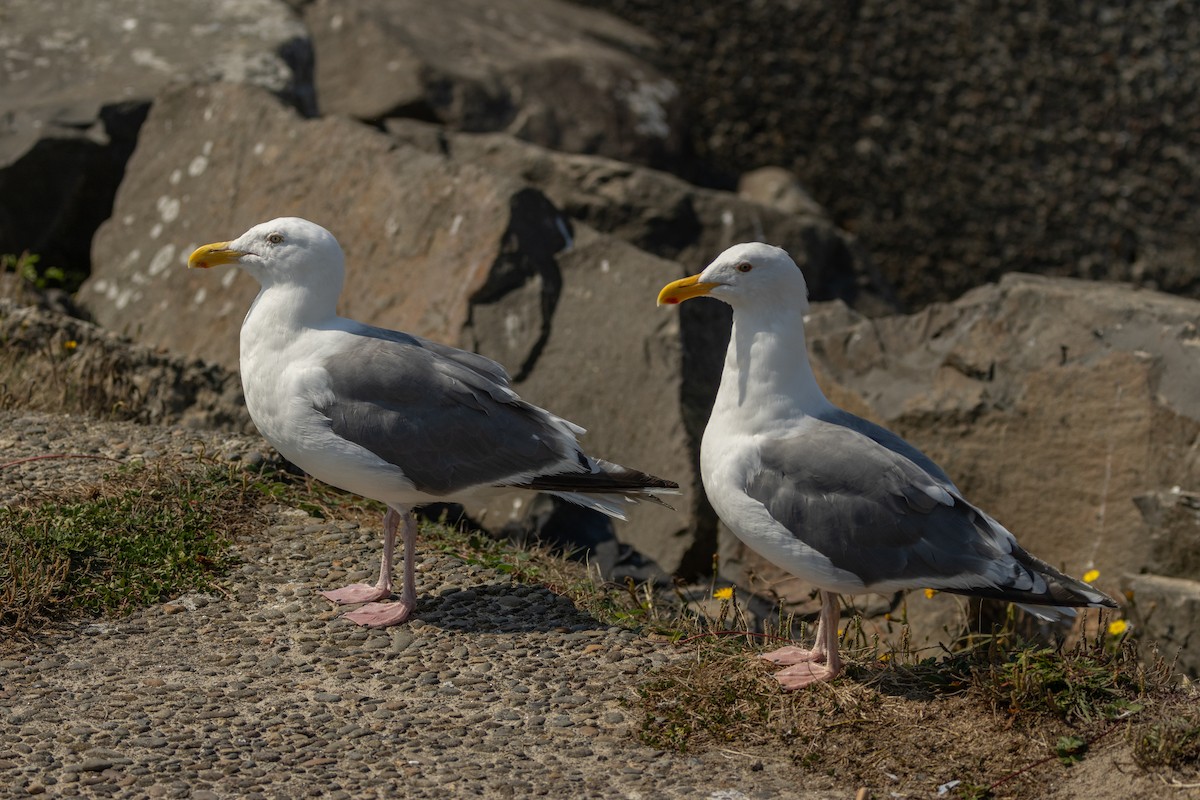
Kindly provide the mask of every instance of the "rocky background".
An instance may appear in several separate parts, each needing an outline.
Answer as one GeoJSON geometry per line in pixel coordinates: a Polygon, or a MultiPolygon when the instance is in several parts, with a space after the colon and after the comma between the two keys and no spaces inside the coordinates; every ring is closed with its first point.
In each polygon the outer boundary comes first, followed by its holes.
{"type": "MultiPolygon", "coordinates": [[[[624,0],[421,3],[417,0],[104,1],[86,4],[9,0],[0,9],[0,254],[27,251],[86,280],[73,298],[30,293],[9,275],[0,312],[0,399],[5,405],[249,431],[235,381],[237,329],[256,287],[238,272],[190,274],[182,267],[190,250],[276,216],[299,214],[326,225],[344,245],[350,269],[342,313],[472,348],[506,364],[524,396],[588,427],[589,450],[681,482],[678,515],[642,508],[622,527],[610,570],[704,576],[719,552],[724,576],[801,606],[810,591],[753,558],[721,531],[698,485],[697,450],[724,347],[729,317],[716,302],[655,310],[655,292],[736,242],[759,238],[787,248],[805,270],[815,301],[809,342],[831,398],[896,429],[939,459],[967,494],[1014,530],[1030,549],[1075,575],[1098,568],[1102,589],[1125,596],[1134,626],[1200,670],[1194,620],[1200,608],[1200,331],[1200,268],[1194,242],[1199,32],[1184,4],[1105,5],[750,2],[701,7],[624,0]]],[[[963,617],[951,597],[911,599],[907,614],[926,632],[963,617]]],[[[514,498],[470,512],[491,528],[528,525],[529,506],[514,498]]]]}

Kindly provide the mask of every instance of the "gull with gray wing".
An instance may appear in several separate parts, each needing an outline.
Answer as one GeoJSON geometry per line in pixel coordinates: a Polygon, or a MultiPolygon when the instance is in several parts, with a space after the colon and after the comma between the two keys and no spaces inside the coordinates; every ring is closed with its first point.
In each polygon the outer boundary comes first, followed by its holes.
{"type": "Polygon", "coordinates": [[[763,657],[788,667],[776,674],[784,688],[798,688],[837,676],[842,666],[837,652],[838,594],[891,591],[923,587],[1014,602],[1046,620],[1072,615],[1077,606],[1116,607],[1110,596],[1068,576],[1025,551],[1008,530],[965,498],[943,470],[924,454],[894,433],[832,405],[819,388],[808,361],[803,318],[808,309],[807,288],[802,272],[784,250],[765,244],[749,243],[729,248],[697,275],[668,284],[659,294],[658,305],[672,305],[707,295],[733,306],[733,324],[720,385],[701,444],[701,475],[709,501],[728,528],[759,554],[819,589],[822,603],[814,648],[784,647],[763,657]]]}
{"type": "Polygon", "coordinates": [[[378,582],[321,592],[335,604],[366,604],[344,616],[359,624],[379,628],[405,622],[416,604],[414,568],[416,522],[411,509],[432,502],[455,502],[513,488],[548,492],[621,519],[624,503],[658,499],[655,493],[675,493],[676,483],[588,456],[575,439],[585,430],[519,398],[502,366],[487,358],[406,333],[375,327],[338,316],[335,309],[344,281],[344,255],[335,238],[320,225],[298,218],[281,218],[255,226],[234,241],[203,245],[189,257],[190,268],[235,264],[255,278],[262,287],[245,318],[240,332],[240,371],[247,407],[259,431],[284,457],[321,481],[387,504],[383,525],[384,546],[378,582]],[[402,527],[405,578],[399,602],[382,602],[392,596],[392,564],[396,533],[402,527]]]}

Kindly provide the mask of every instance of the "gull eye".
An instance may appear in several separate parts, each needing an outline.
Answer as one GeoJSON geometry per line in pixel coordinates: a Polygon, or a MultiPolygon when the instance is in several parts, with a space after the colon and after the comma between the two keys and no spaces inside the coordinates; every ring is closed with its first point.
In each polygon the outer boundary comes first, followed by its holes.
{"type": "Polygon", "coordinates": [[[734,267],[738,272],[745,273],[752,271],[753,266],[750,262],[740,262],[734,267]]]}
{"type": "Polygon", "coordinates": [[[269,243],[275,245],[283,243],[284,237],[281,233],[276,232],[268,234],[266,238],[269,243]]]}

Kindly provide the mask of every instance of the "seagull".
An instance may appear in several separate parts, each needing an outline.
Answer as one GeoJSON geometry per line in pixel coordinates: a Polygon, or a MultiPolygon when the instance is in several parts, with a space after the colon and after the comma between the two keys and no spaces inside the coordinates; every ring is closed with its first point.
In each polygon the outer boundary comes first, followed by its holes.
{"type": "Polygon", "coordinates": [[[761,242],[731,246],[697,275],[667,284],[657,298],[661,307],[708,295],[733,308],[733,323],[721,381],[701,443],[701,474],[706,493],[719,518],[745,543],[763,557],[819,589],[821,606],[813,649],[785,646],[762,657],[787,667],[775,674],[784,689],[797,689],[838,676],[842,667],[838,654],[839,594],[894,591],[923,587],[1016,603],[1049,622],[1074,615],[1073,606],[1117,607],[1113,599],[1027,553],[1001,524],[966,499],[940,466],[898,435],[830,404],[818,386],[808,360],[803,319],[809,307],[806,282],[800,269],[784,250],[761,242]]]}
{"type": "Polygon", "coordinates": [[[405,623],[417,603],[414,570],[416,522],[412,509],[433,502],[461,501],[516,488],[550,493],[623,520],[622,504],[648,499],[664,505],[655,493],[675,493],[678,484],[586,455],[575,438],[585,429],[520,399],[503,367],[486,357],[398,331],[375,327],[336,315],[335,308],[344,283],[344,255],[337,241],[326,229],[310,221],[289,216],[257,225],[235,240],[201,246],[189,256],[189,268],[236,264],[262,286],[242,324],[240,335],[240,373],[248,412],[261,433],[285,458],[321,481],[385,504],[381,572],[375,585],[359,583],[320,593],[337,605],[366,604],[344,616],[362,626],[383,627],[405,623]],[[393,595],[392,564],[397,529],[402,527],[404,553],[402,593],[398,602],[383,602],[393,595]]]}

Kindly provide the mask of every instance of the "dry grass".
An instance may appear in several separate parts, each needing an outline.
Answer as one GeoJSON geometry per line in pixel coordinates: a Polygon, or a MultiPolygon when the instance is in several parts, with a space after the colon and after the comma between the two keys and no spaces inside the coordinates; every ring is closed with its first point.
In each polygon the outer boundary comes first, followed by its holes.
{"type": "Polygon", "coordinates": [[[1200,743],[1200,712],[1180,713],[1200,700],[1161,659],[1140,663],[1133,641],[1101,635],[1061,650],[1020,640],[1007,631],[977,640],[972,648],[923,660],[909,651],[882,651],[849,631],[848,666],[843,678],[796,692],[784,692],[771,676],[778,668],[756,657],[765,648],[760,637],[694,635],[680,645],[687,657],[647,679],[638,689],[638,706],[643,715],[639,737],[650,746],[681,751],[711,747],[732,748],[771,758],[784,758],[812,775],[811,787],[856,785],[907,796],[927,796],[943,787],[944,797],[1038,797],[1048,776],[1066,777],[1073,765],[1110,746],[1131,748],[1141,769],[1167,769],[1193,776],[1200,743]]]}

